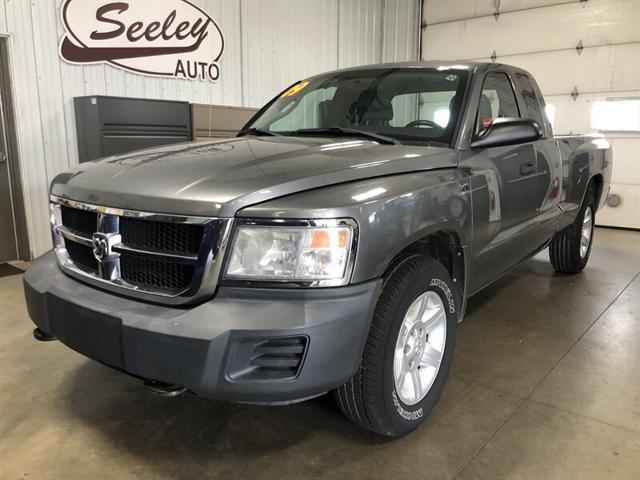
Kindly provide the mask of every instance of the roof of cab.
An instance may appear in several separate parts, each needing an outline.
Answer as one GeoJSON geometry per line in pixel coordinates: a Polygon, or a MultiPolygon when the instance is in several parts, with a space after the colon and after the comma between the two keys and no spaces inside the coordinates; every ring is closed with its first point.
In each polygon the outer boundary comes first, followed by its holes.
{"type": "Polygon", "coordinates": [[[476,70],[486,70],[499,67],[506,67],[507,69],[521,71],[523,69],[509,65],[490,62],[458,61],[445,60],[431,60],[427,61],[396,62],[388,63],[382,63],[351,67],[325,72],[315,75],[311,78],[324,76],[330,74],[341,72],[355,71],[373,69],[396,68],[431,68],[467,70],[473,71],[476,70]]]}

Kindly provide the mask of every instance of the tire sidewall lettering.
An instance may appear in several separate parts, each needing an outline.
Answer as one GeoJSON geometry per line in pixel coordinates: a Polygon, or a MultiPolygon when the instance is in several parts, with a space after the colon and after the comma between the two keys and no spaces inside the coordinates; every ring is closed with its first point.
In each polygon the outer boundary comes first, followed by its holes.
{"type": "Polygon", "coordinates": [[[455,303],[453,293],[447,283],[441,279],[437,278],[433,278],[430,282],[428,286],[437,288],[441,290],[445,297],[449,313],[454,314],[456,313],[455,303]]]}
{"type": "Polygon", "coordinates": [[[415,421],[421,419],[423,416],[423,409],[419,408],[414,411],[409,411],[404,408],[402,402],[398,399],[397,394],[394,387],[392,394],[392,401],[395,407],[397,412],[404,420],[411,421],[415,421]]]}

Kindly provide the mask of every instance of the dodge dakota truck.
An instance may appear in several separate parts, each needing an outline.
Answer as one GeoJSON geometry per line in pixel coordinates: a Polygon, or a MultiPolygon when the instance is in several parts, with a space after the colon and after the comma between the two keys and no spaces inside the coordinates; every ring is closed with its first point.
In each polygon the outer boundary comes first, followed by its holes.
{"type": "Polygon", "coordinates": [[[272,405],[293,403],[333,391],[340,410],[359,426],[394,438],[414,430],[430,414],[444,387],[454,354],[457,324],[462,320],[468,298],[546,247],[555,271],[573,275],[586,267],[593,241],[595,213],[605,200],[611,179],[611,151],[601,135],[554,138],[541,93],[531,74],[521,69],[496,63],[428,62],[372,65],[320,74],[291,85],[262,108],[236,137],[201,143],[186,143],[145,150],[78,165],[73,171],[56,176],[50,187],[50,217],[54,249],[35,260],[23,279],[36,340],[59,340],[76,351],[136,377],[161,395],[176,395],[186,391],[214,399],[272,405]]]}

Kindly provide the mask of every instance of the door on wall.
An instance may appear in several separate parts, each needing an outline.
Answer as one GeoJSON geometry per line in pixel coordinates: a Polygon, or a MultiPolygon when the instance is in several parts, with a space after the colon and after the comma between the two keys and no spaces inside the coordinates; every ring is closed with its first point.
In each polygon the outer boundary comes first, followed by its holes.
{"type": "MultiPolygon", "coordinates": [[[[9,165],[9,152],[5,122],[5,111],[2,102],[3,95],[0,94],[0,263],[18,259],[19,257],[16,226],[14,208],[14,201],[12,189],[9,165]]],[[[0,55],[0,61],[4,60],[0,55]]],[[[3,86],[0,82],[0,90],[3,86]]]]}
{"type": "Polygon", "coordinates": [[[3,110],[0,95],[0,262],[14,260],[18,258],[17,234],[16,230],[11,183],[9,168],[9,157],[3,110]]]}

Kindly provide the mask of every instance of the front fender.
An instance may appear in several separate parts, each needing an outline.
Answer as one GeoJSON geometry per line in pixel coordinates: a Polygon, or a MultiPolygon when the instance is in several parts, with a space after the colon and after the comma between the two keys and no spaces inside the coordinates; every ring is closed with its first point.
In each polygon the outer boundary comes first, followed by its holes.
{"type": "Polygon", "coordinates": [[[354,218],[360,227],[359,244],[351,283],[357,283],[380,277],[397,254],[413,243],[433,233],[445,231],[455,234],[463,247],[469,243],[471,231],[471,212],[470,197],[465,190],[466,179],[459,169],[442,169],[389,176],[331,186],[288,196],[242,210],[238,216],[253,218],[354,218]]]}

